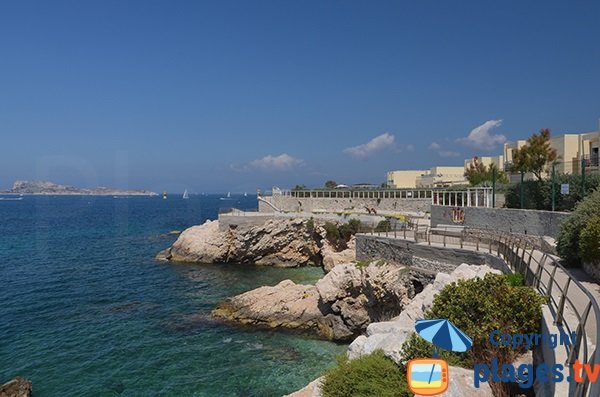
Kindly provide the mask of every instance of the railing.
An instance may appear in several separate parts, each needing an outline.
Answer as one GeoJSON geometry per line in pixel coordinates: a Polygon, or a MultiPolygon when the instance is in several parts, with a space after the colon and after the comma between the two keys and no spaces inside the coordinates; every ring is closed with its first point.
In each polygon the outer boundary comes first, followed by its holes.
{"type": "MultiPolygon", "coordinates": [[[[396,231],[372,232],[373,235],[401,238],[410,238],[417,242],[465,248],[469,247],[477,251],[493,254],[504,259],[512,270],[523,275],[526,284],[534,288],[540,293],[548,298],[548,304],[557,327],[567,334],[576,333],[576,341],[571,345],[566,345],[567,357],[566,365],[573,365],[577,359],[581,364],[589,364],[594,371],[594,364],[600,364],[600,308],[594,296],[558,262],[557,258],[550,253],[541,251],[544,247],[529,236],[479,229],[468,229],[457,227],[432,228],[423,225],[417,226],[411,231],[405,231],[401,234],[396,231]]],[[[587,372],[583,370],[582,381],[576,384],[570,395],[577,397],[586,396],[595,397],[600,396],[600,382],[590,382],[587,372]]]]}
{"type": "Polygon", "coordinates": [[[585,155],[583,158],[586,167],[598,167],[599,165],[599,158],[600,156],[597,154],[593,154],[591,155],[585,155]]]}
{"type": "Polygon", "coordinates": [[[298,198],[359,198],[382,199],[426,199],[432,197],[432,189],[405,189],[383,188],[351,188],[325,189],[297,189],[289,190],[273,189],[273,196],[282,196],[298,198]]]}

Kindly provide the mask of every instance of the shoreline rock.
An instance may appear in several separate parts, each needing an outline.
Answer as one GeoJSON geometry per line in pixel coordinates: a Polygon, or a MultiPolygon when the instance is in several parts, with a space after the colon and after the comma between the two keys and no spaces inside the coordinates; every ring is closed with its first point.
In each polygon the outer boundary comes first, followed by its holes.
{"type": "Polygon", "coordinates": [[[224,230],[220,228],[219,221],[207,221],[201,225],[191,227],[182,232],[172,246],[158,253],[156,259],[160,261],[166,261],[196,263],[253,263],[259,265],[286,267],[294,267],[310,265],[320,266],[324,264],[327,270],[339,263],[353,261],[355,257],[354,246],[354,237],[349,241],[345,250],[339,251],[325,239],[325,231],[321,226],[309,231],[306,219],[297,219],[271,219],[259,226],[244,226],[230,227],[224,230]]]}
{"type": "Polygon", "coordinates": [[[0,386],[0,397],[30,397],[32,392],[32,382],[22,377],[18,376],[17,377],[7,382],[0,386]]]}
{"type": "Polygon", "coordinates": [[[257,325],[272,328],[284,328],[305,331],[330,340],[343,341],[350,340],[364,332],[370,323],[391,318],[398,314],[423,287],[434,278],[430,275],[421,273],[396,265],[373,262],[369,266],[359,267],[353,264],[345,264],[336,266],[315,285],[298,285],[287,279],[275,286],[261,287],[228,299],[217,306],[212,313],[215,317],[245,325],[257,325]]]}
{"type": "MultiPolygon", "coordinates": [[[[451,273],[438,273],[433,282],[426,285],[420,292],[415,295],[398,316],[388,321],[373,322],[367,326],[366,333],[355,338],[348,348],[347,355],[351,360],[373,352],[379,349],[383,350],[384,354],[395,362],[400,364],[400,352],[402,345],[414,330],[415,320],[424,318],[424,312],[432,305],[434,297],[448,284],[463,279],[479,277],[483,277],[488,273],[501,273],[485,265],[479,266],[475,265],[461,264],[451,273]]],[[[444,395],[465,397],[470,396],[479,396],[494,397],[488,383],[482,384],[480,389],[475,389],[472,384],[473,370],[456,367],[450,367],[450,382],[448,390],[444,395]]],[[[321,377],[311,383],[304,388],[289,395],[296,397],[316,397],[321,396],[319,385],[323,378],[321,377]]]]}

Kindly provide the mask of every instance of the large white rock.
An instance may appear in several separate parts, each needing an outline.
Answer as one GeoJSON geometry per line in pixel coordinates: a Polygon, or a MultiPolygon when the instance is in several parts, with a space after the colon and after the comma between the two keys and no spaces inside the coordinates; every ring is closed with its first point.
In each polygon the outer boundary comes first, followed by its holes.
{"type": "Polygon", "coordinates": [[[172,246],[158,255],[157,259],[183,262],[216,263],[233,262],[280,266],[297,266],[311,264],[320,265],[320,249],[318,243],[320,236],[316,236],[307,229],[305,219],[273,219],[257,226],[221,229],[218,221],[207,221],[203,225],[190,227],[183,232],[172,246]]]}
{"type": "Polygon", "coordinates": [[[415,321],[424,318],[424,312],[431,306],[436,295],[447,285],[458,280],[478,277],[482,278],[488,273],[501,273],[485,265],[479,266],[461,264],[450,274],[438,273],[434,282],[428,285],[406,305],[400,315],[389,321],[372,323],[367,327],[366,336],[357,338],[349,347],[348,354],[351,359],[382,349],[387,356],[396,362],[400,363],[400,352],[402,345],[414,330],[415,321]]]}

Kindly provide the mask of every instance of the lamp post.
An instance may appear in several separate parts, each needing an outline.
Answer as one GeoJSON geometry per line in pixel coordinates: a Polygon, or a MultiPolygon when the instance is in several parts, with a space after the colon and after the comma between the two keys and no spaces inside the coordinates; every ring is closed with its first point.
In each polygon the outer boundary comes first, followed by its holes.
{"type": "Polygon", "coordinates": [[[520,208],[523,209],[524,207],[524,173],[523,169],[521,169],[520,174],[520,208]]]}

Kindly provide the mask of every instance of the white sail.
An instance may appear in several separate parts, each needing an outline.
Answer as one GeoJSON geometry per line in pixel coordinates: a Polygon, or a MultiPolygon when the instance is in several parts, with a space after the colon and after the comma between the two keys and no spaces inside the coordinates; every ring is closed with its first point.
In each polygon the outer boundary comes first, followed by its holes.
{"type": "Polygon", "coordinates": [[[186,188],[183,194],[183,197],[181,198],[185,199],[189,199],[189,195],[187,190],[186,188]]]}

